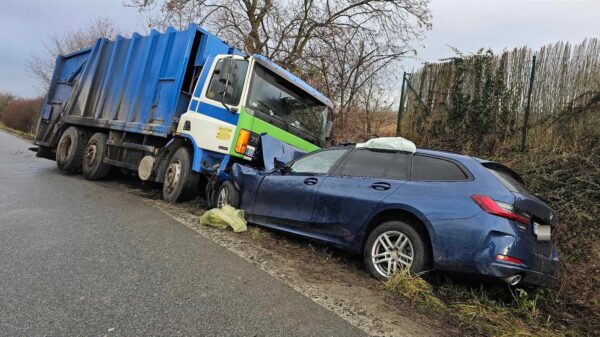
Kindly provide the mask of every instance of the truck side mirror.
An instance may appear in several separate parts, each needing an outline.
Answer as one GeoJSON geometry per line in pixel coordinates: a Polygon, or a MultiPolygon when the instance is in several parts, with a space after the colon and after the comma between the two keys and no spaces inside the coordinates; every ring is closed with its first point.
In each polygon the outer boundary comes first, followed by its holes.
{"type": "Polygon", "coordinates": [[[224,98],[232,98],[234,89],[233,84],[235,80],[237,69],[237,62],[232,58],[223,58],[218,80],[221,85],[221,91],[218,93],[224,98]]]}

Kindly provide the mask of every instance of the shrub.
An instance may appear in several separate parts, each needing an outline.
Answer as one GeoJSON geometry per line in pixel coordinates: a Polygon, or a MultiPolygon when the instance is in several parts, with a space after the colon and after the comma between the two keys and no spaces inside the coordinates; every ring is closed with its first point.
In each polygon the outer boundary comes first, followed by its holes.
{"type": "Polygon", "coordinates": [[[7,127],[29,133],[34,133],[43,105],[44,99],[40,97],[41,98],[27,99],[14,99],[8,104],[2,115],[2,121],[7,127]]]}
{"type": "Polygon", "coordinates": [[[0,93],[0,122],[2,119],[3,113],[7,106],[11,101],[15,99],[16,98],[12,95],[8,93],[2,93],[4,92],[0,93]]]}

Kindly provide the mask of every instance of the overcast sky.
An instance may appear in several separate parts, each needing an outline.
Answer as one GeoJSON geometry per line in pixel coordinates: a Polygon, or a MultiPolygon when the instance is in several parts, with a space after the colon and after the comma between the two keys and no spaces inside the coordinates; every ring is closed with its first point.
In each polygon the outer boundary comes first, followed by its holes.
{"type": "MultiPolygon", "coordinates": [[[[467,54],[475,52],[480,48],[491,48],[497,51],[526,45],[535,49],[545,44],[562,40],[580,43],[585,37],[600,37],[600,0],[432,0],[430,6],[433,16],[433,27],[418,49],[420,59],[403,62],[408,71],[425,61],[431,62],[454,55],[448,44],[467,54]]],[[[30,55],[43,51],[43,42],[51,34],[85,26],[97,17],[106,17],[112,19],[122,31],[145,31],[136,10],[122,6],[122,0],[54,0],[50,1],[28,0],[0,0],[0,91],[7,91],[22,97],[32,97],[39,94],[35,81],[27,72],[26,65],[30,55]]]]}

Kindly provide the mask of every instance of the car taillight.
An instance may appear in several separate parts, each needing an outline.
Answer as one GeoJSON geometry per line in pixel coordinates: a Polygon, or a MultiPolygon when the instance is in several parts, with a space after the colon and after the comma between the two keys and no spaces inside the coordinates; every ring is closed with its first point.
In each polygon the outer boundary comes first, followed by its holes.
{"type": "Polygon", "coordinates": [[[496,258],[496,260],[506,262],[517,264],[524,264],[522,260],[510,256],[504,255],[497,255],[496,258]]]}
{"type": "Polygon", "coordinates": [[[490,197],[485,195],[472,195],[471,197],[476,204],[484,211],[490,214],[521,222],[522,223],[528,225],[531,223],[530,219],[526,217],[515,212],[512,205],[500,202],[494,200],[490,197]]]}
{"type": "Polygon", "coordinates": [[[239,132],[235,148],[235,152],[245,155],[246,150],[250,137],[250,131],[243,129],[239,132]]]}

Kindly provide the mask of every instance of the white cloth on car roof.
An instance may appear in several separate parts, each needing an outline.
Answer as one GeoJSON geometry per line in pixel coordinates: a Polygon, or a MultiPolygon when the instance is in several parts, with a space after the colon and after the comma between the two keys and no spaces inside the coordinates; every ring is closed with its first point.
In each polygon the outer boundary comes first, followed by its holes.
{"type": "Polygon", "coordinates": [[[402,137],[381,137],[371,139],[366,142],[356,144],[356,148],[382,149],[383,150],[394,150],[407,152],[414,153],[416,152],[416,145],[412,142],[402,137]]]}

